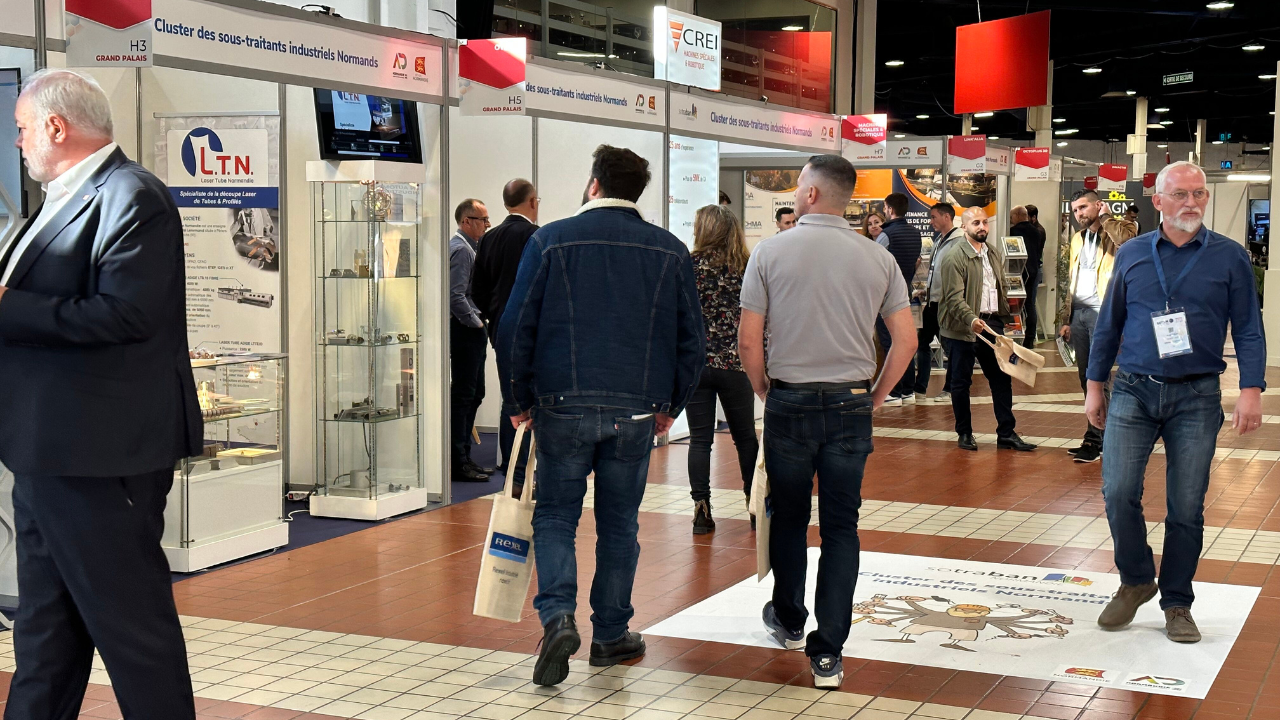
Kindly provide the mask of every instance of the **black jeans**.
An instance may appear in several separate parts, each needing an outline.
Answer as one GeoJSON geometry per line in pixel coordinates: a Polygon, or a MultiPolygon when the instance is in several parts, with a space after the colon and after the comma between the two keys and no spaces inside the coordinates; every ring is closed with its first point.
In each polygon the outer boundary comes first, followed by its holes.
{"type": "MultiPolygon", "coordinates": [[[[1091,343],[1098,317],[1098,311],[1088,307],[1077,307],[1073,306],[1070,325],[1071,329],[1070,341],[1076,356],[1076,363],[1082,391],[1087,392],[1087,380],[1086,376],[1089,360],[1091,343]]],[[[1104,430],[1094,426],[1086,420],[1087,427],[1082,444],[1099,449],[1103,447],[1104,430]]],[[[1108,383],[1105,393],[1109,399],[1111,389],[1108,383]]]]}
{"type": "MultiPolygon", "coordinates": [[[[918,331],[918,347],[915,363],[916,372],[914,382],[914,392],[920,394],[927,394],[931,371],[932,357],[930,345],[935,337],[941,338],[939,333],[938,310],[938,303],[931,302],[924,306],[922,313],[922,327],[918,331]]],[[[949,392],[951,363],[947,360],[944,364],[944,379],[943,390],[949,392]]]]}
{"type": "Polygon", "coordinates": [[[17,574],[21,593],[13,641],[17,663],[4,712],[5,720],[76,720],[92,667],[95,648],[103,658],[123,717],[192,720],[196,717],[183,634],[176,610],[168,563],[161,547],[166,499],[175,477],[172,467],[130,477],[62,477],[15,475],[13,495],[17,542],[17,574]]]}
{"type": "MultiPolygon", "coordinates": [[[[997,419],[997,436],[1008,437],[1014,433],[1016,423],[1012,409],[1012,382],[1010,376],[1000,369],[992,348],[980,340],[968,342],[947,338],[950,350],[951,399],[957,435],[973,434],[970,400],[970,390],[975,359],[981,367],[991,389],[994,412],[997,419]]],[[[995,317],[986,320],[989,327],[996,333],[1002,333],[1004,328],[1003,322],[995,317]]]]}
{"type": "MultiPolygon", "coordinates": [[[[891,392],[892,394],[901,396],[912,392],[916,381],[916,375],[915,358],[913,357],[909,362],[902,377],[895,383],[891,392]]],[[[881,347],[887,358],[892,342],[892,337],[882,317],[877,316],[875,328],[881,347]]],[[[926,371],[929,366],[925,365],[926,371]]]]}
{"type": "Polygon", "coordinates": [[[1025,312],[1024,317],[1024,333],[1023,346],[1029,348],[1034,347],[1038,330],[1038,312],[1036,303],[1040,278],[1040,268],[1033,270],[1024,270],[1023,276],[1026,295],[1024,303],[1025,312]]]}
{"type": "Polygon", "coordinates": [[[464,463],[469,459],[472,440],[471,432],[474,425],[477,412],[485,393],[485,368],[487,337],[484,329],[467,327],[451,316],[450,323],[451,394],[450,456],[452,473],[460,472],[464,463]]]}
{"type": "Polygon", "coordinates": [[[746,372],[709,368],[702,372],[700,382],[687,407],[687,412],[690,434],[690,448],[688,456],[688,468],[692,499],[696,502],[710,499],[710,461],[715,432],[717,396],[723,405],[731,434],[737,450],[744,491],[749,497],[759,445],[755,430],[754,409],[754,392],[746,372]]]}
{"type": "Polygon", "coordinates": [[[859,570],[860,541],[856,532],[861,502],[860,492],[866,461],[872,450],[872,401],[869,392],[853,393],[849,390],[800,391],[771,389],[766,402],[764,441],[765,460],[770,486],[769,504],[772,510],[769,550],[775,581],[772,601],[779,620],[787,628],[803,628],[808,616],[804,603],[808,553],[807,542],[815,471],[818,477],[820,553],[815,602],[818,629],[807,636],[806,655],[833,654],[840,657],[851,626],[852,601],[859,570]]]}

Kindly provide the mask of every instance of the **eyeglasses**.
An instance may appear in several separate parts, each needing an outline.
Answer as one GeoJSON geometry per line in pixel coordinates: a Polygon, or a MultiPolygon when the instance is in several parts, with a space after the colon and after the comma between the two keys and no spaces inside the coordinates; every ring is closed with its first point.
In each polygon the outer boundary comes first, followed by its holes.
{"type": "Polygon", "coordinates": [[[1181,190],[1170,193],[1158,193],[1174,200],[1175,202],[1182,203],[1186,201],[1189,197],[1193,197],[1197,201],[1205,201],[1209,196],[1209,190],[1202,188],[1190,192],[1181,190]]]}
{"type": "Polygon", "coordinates": [[[470,220],[479,221],[487,226],[491,225],[490,217],[485,217],[467,216],[463,219],[470,220]]]}

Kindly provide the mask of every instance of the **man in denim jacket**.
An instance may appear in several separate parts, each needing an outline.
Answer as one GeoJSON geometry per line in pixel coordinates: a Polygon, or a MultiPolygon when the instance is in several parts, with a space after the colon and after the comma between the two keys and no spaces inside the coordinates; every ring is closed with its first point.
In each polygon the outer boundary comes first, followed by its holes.
{"type": "Polygon", "coordinates": [[[596,571],[591,592],[593,635],[589,663],[603,667],[644,655],[642,636],[627,629],[632,616],[631,593],[639,553],[638,518],[654,436],[667,432],[694,392],[705,358],[702,318],[689,252],[674,235],[643,220],[636,205],[650,178],[647,162],[629,150],[601,145],[596,151],[583,206],[574,217],[545,225],[528,241],[498,335],[498,365],[505,410],[516,426],[531,418],[538,437],[534,545],[539,589],[534,601],[545,633],[532,679],[546,687],[562,682],[568,674],[568,659],[581,645],[574,618],[577,593],[575,537],[589,475],[595,474],[596,571]]]}

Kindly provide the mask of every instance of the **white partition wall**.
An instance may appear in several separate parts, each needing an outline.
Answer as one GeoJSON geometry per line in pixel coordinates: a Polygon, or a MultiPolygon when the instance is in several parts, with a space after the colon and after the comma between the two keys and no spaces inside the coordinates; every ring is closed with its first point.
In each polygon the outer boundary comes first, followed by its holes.
{"type": "Polygon", "coordinates": [[[542,201],[539,217],[541,224],[572,216],[581,206],[583,193],[589,179],[593,152],[601,143],[628,148],[650,162],[651,181],[638,203],[645,220],[660,225],[664,225],[664,204],[663,180],[666,170],[666,142],[663,133],[651,131],[539,118],[537,126],[537,180],[542,201]]]}

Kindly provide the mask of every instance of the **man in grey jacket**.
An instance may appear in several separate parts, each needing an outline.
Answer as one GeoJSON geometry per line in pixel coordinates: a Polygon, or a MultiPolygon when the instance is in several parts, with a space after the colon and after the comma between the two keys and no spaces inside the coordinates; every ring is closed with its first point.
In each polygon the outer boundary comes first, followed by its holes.
{"type": "Polygon", "coordinates": [[[469,293],[477,245],[490,225],[488,211],[483,203],[475,199],[466,199],[455,209],[455,220],[459,229],[451,239],[449,260],[450,294],[451,425],[450,430],[451,473],[454,481],[481,482],[488,480],[493,470],[481,467],[470,458],[471,434],[477,412],[484,397],[487,333],[479,312],[469,293]]]}
{"type": "MultiPolygon", "coordinates": [[[[926,402],[932,362],[931,343],[936,336],[942,343],[938,318],[938,305],[941,299],[942,291],[938,275],[939,262],[944,252],[952,246],[954,240],[963,237],[963,231],[954,225],[955,211],[950,203],[939,202],[931,207],[929,213],[930,223],[935,232],[931,254],[926,290],[919,299],[923,302],[922,315],[922,326],[918,331],[918,343],[916,363],[917,371],[914,388],[916,403],[926,402]]],[[[950,404],[950,366],[948,362],[943,388],[932,401],[939,404],[950,404]]]]}

